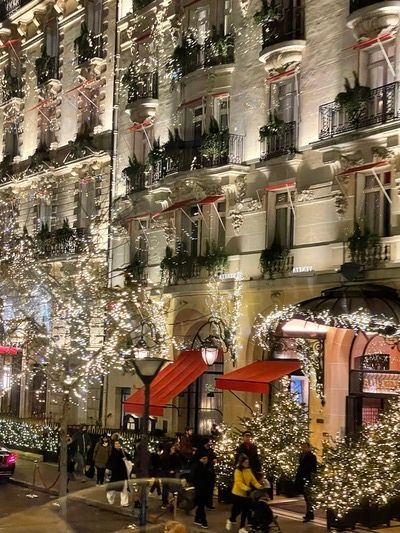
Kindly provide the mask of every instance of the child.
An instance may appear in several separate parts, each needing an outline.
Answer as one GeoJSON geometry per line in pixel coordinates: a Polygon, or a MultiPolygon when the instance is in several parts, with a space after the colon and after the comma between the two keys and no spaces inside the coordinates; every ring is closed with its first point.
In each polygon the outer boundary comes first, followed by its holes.
{"type": "Polygon", "coordinates": [[[193,472],[193,482],[195,489],[195,500],[196,510],[194,524],[200,526],[204,529],[208,529],[207,519],[205,509],[209,499],[210,487],[212,487],[214,476],[213,478],[212,466],[209,462],[209,455],[207,450],[202,450],[197,457],[198,460],[193,472]]]}
{"type": "Polygon", "coordinates": [[[252,513],[251,522],[253,529],[254,533],[268,533],[270,529],[270,526],[273,521],[273,514],[271,508],[267,502],[268,498],[268,492],[267,488],[262,490],[256,490],[251,493],[251,497],[252,501],[251,508],[252,513]]]}

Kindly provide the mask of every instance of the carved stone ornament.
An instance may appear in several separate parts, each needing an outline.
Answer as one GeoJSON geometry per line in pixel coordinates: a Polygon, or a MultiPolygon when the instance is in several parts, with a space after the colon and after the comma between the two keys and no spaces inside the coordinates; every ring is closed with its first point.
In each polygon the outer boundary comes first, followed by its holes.
{"type": "Polygon", "coordinates": [[[350,168],[364,164],[364,159],[361,154],[361,152],[354,153],[356,154],[345,156],[340,156],[340,162],[341,170],[344,171],[350,168]]]}
{"type": "Polygon", "coordinates": [[[372,147],[371,151],[373,160],[376,161],[380,161],[388,159],[394,154],[393,150],[391,150],[385,147],[381,146],[375,146],[377,147],[372,147]]]}
{"type": "Polygon", "coordinates": [[[296,201],[303,203],[313,200],[315,196],[314,191],[310,189],[303,189],[303,190],[298,193],[297,192],[296,201]]]}
{"type": "Polygon", "coordinates": [[[305,46],[305,42],[301,42],[298,44],[294,44],[291,40],[291,44],[277,50],[269,51],[267,49],[266,53],[260,55],[260,59],[264,64],[264,68],[269,75],[273,75],[285,72],[296,68],[301,64],[305,46]]]}
{"type": "Polygon", "coordinates": [[[334,192],[334,199],[336,211],[337,215],[340,220],[343,219],[345,213],[348,207],[348,198],[341,190],[334,192]]]}
{"type": "Polygon", "coordinates": [[[347,26],[352,29],[355,38],[359,41],[378,37],[379,35],[395,33],[398,28],[400,20],[400,6],[398,2],[376,2],[366,7],[353,12],[348,19],[347,26]]]}

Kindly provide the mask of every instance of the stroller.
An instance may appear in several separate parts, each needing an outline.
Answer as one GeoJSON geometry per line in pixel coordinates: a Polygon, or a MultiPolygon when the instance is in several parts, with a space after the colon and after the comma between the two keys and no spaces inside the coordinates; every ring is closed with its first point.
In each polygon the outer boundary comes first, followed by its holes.
{"type": "Polygon", "coordinates": [[[267,501],[267,491],[265,490],[253,490],[250,496],[251,500],[250,510],[251,514],[250,522],[251,526],[251,533],[268,533],[277,532],[282,533],[277,516],[274,515],[267,501]]]}

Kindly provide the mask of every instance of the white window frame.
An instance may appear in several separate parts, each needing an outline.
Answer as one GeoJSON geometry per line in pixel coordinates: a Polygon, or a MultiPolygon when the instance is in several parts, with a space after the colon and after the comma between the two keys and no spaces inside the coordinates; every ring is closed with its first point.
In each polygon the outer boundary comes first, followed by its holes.
{"type": "Polygon", "coordinates": [[[381,172],[375,172],[375,174],[365,174],[364,177],[362,191],[362,197],[360,207],[360,212],[363,216],[364,228],[382,237],[390,236],[391,232],[391,204],[382,189],[383,188],[389,197],[391,196],[392,184],[392,173],[389,171],[385,171],[381,172]],[[379,200],[378,213],[374,212],[371,221],[367,209],[367,197],[370,195],[374,195],[379,200]],[[388,219],[386,228],[385,216],[385,212],[386,208],[388,219]],[[381,184],[380,186],[377,181],[377,177],[381,184]],[[390,173],[390,179],[386,181],[389,176],[390,173]]]}

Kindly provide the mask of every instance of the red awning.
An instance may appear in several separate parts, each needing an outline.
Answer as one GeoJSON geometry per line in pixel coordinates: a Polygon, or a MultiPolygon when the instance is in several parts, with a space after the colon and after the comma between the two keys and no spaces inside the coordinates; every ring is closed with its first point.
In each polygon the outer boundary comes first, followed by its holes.
{"type": "Polygon", "coordinates": [[[301,368],[301,363],[296,360],[261,360],[236,370],[216,379],[216,387],[220,389],[259,393],[264,394],[269,392],[269,383],[279,379],[301,368]]]}
{"type": "Polygon", "coordinates": [[[159,213],[153,216],[157,216],[190,206],[201,205],[206,205],[211,204],[220,200],[224,198],[224,195],[211,195],[199,200],[194,199],[184,200],[173,204],[159,213]]]}
{"type": "MultiPolygon", "coordinates": [[[[206,371],[208,367],[201,357],[200,351],[196,350],[182,352],[176,361],[170,364],[163,369],[154,380],[151,385],[150,398],[150,414],[153,416],[162,416],[165,406],[168,404],[206,371]]],[[[125,412],[142,415],[144,408],[144,394],[143,387],[131,395],[125,403],[125,412]]]]}
{"type": "Polygon", "coordinates": [[[20,348],[18,348],[14,346],[0,346],[0,355],[3,356],[12,355],[12,356],[16,355],[21,352],[20,348]]]}
{"type": "Polygon", "coordinates": [[[377,37],[363,40],[359,41],[359,42],[351,47],[354,49],[363,49],[368,47],[379,42],[383,42],[394,38],[394,35],[390,33],[386,33],[377,37]]]}
{"type": "Polygon", "coordinates": [[[295,180],[289,180],[289,181],[273,184],[265,186],[264,189],[268,191],[275,191],[292,187],[294,187],[296,184],[295,180]]]}
{"type": "Polygon", "coordinates": [[[346,170],[339,173],[338,176],[344,176],[355,173],[369,170],[377,168],[388,165],[388,161],[384,160],[380,161],[357,166],[346,169],[346,170]]]}
{"type": "Polygon", "coordinates": [[[225,198],[225,196],[223,195],[212,195],[204,198],[203,199],[196,202],[196,205],[208,205],[216,202],[225,198]]]}

